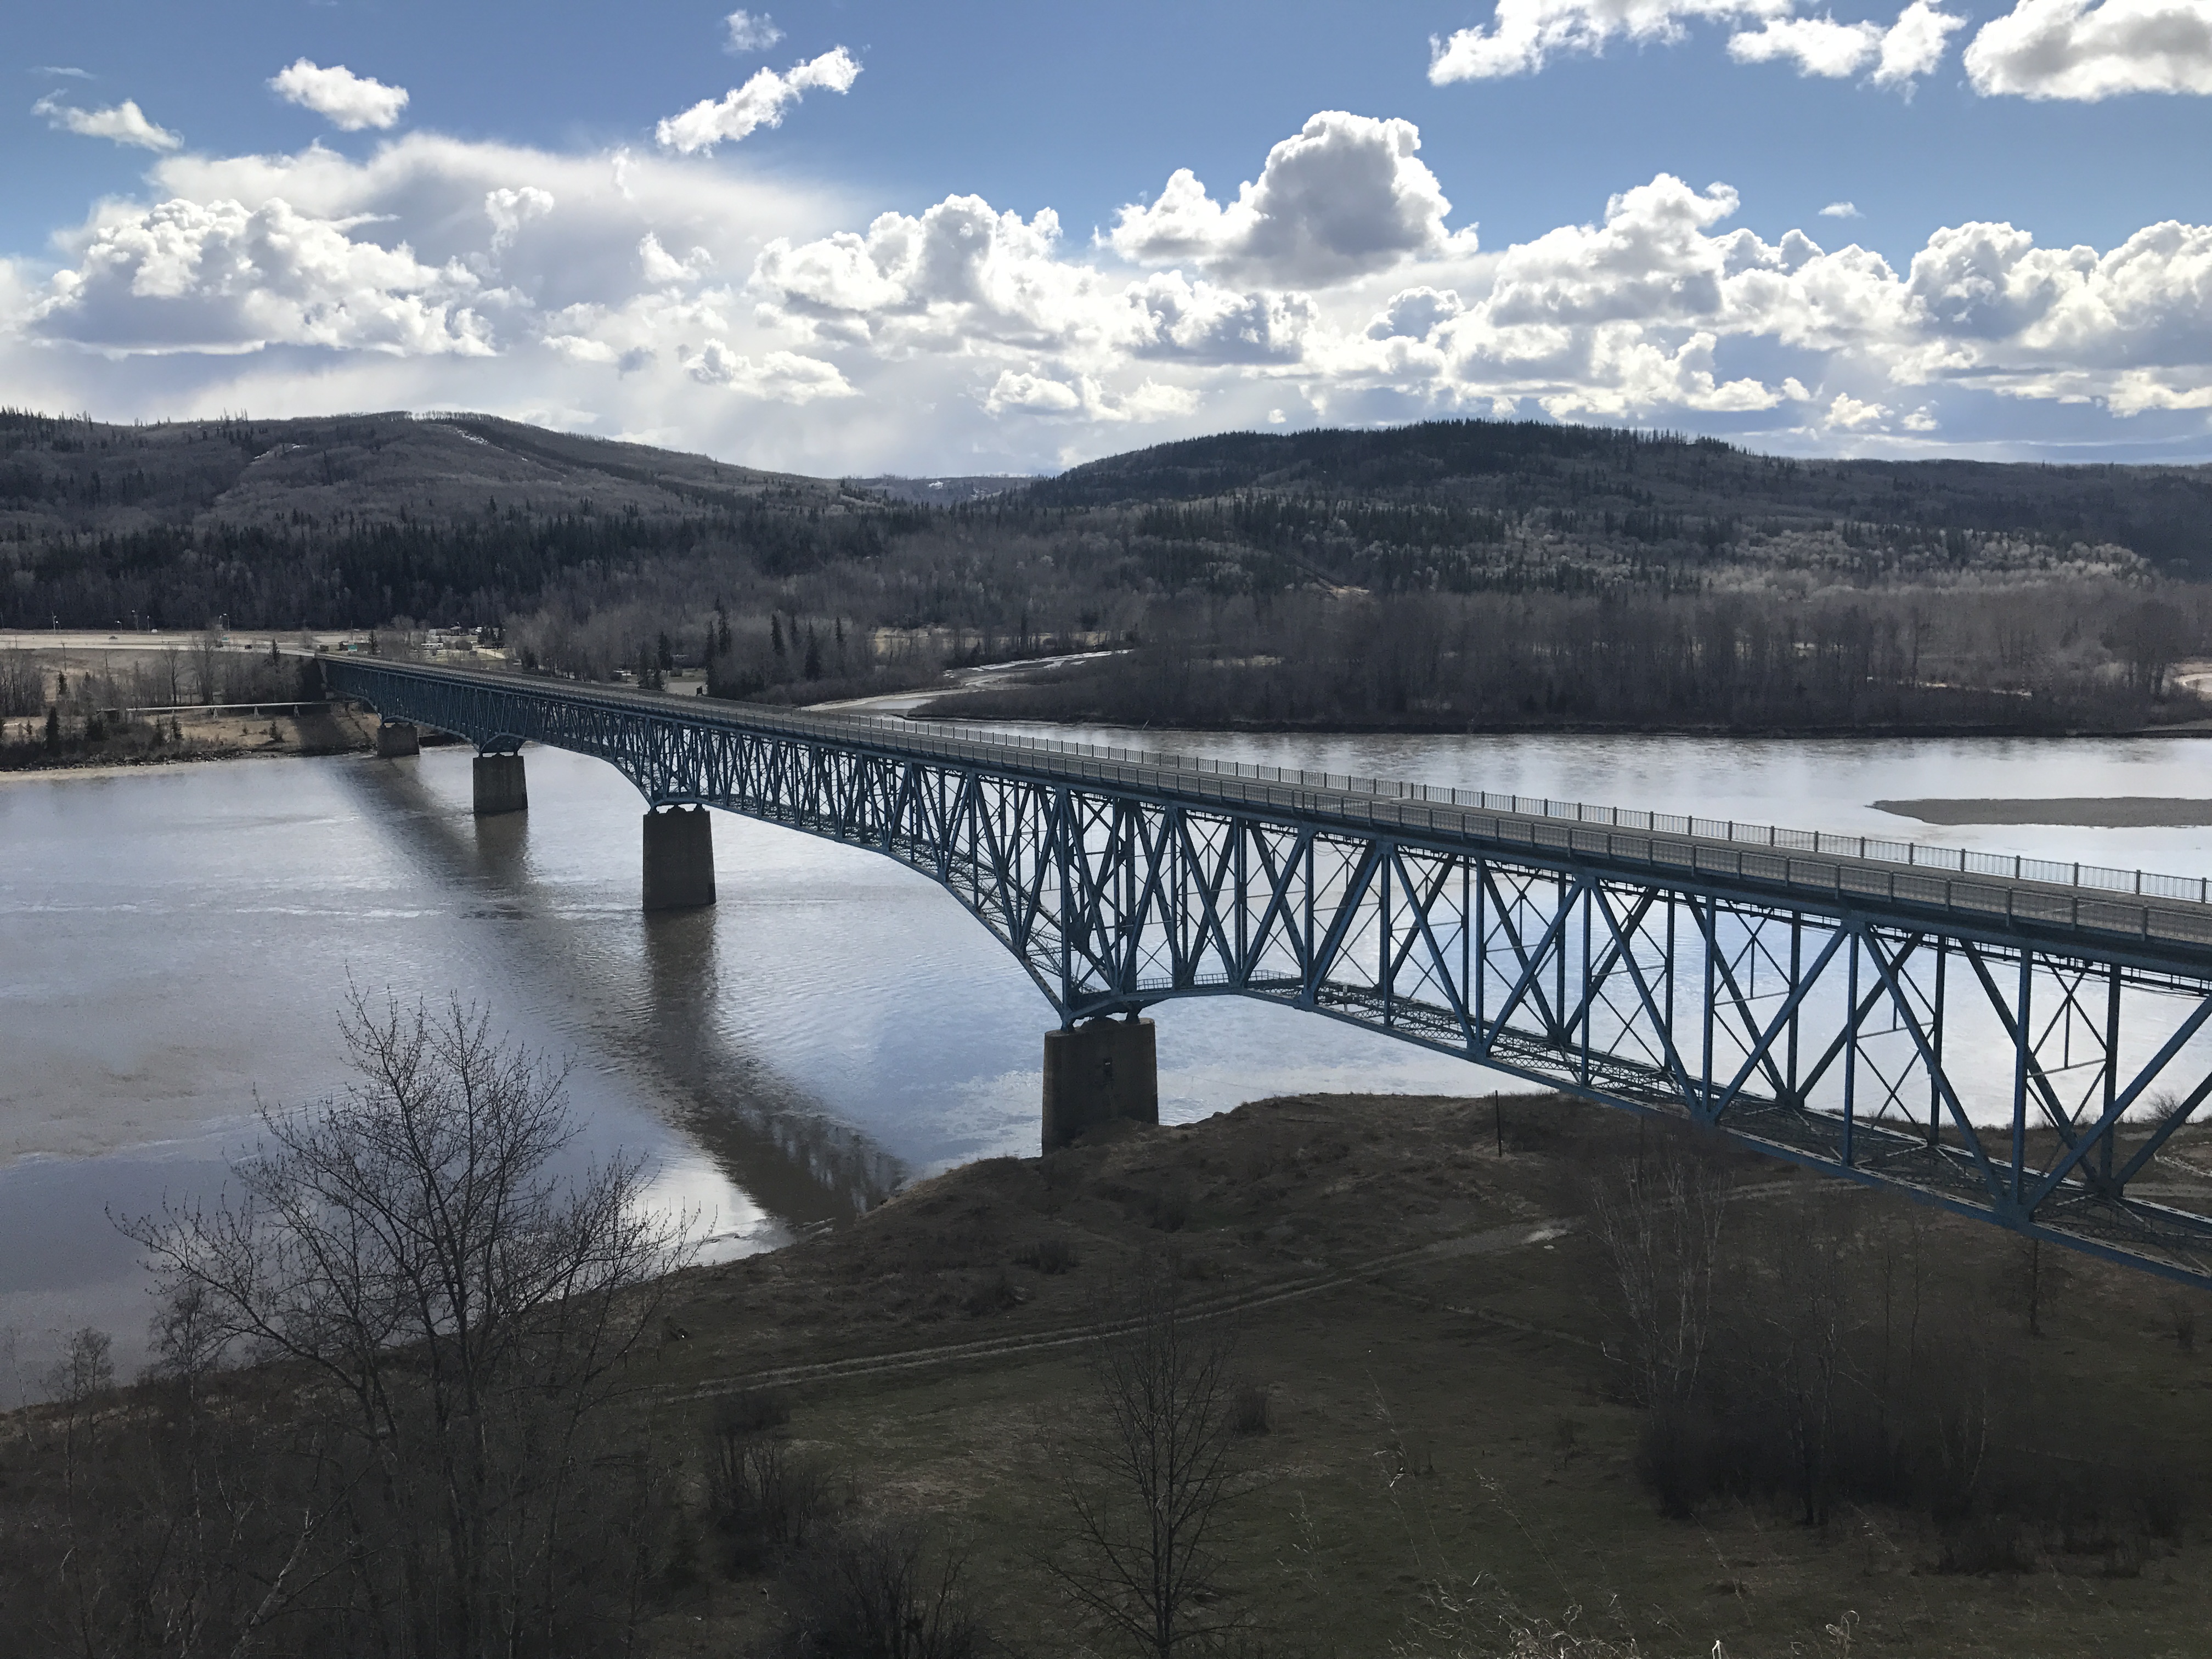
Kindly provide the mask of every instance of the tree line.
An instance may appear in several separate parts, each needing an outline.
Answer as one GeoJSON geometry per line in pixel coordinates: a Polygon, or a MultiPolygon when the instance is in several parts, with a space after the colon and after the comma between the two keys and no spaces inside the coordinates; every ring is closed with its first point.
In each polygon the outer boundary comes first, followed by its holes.
{"type": "Polygon", "coordinates": [[[2147,594],[2125,583],[1927,592],[1557,595],[1374,598],[1353,603],[1305,593],[1261,603],[1240,599],[1152,613],[1142,641],[1120,653],[1073,664],[1031,684],[948,696],[929,705],[932,715],[1231,727],[1370,726],[1488,730],[1567,726],[1629,730],[1691,727],[1782,731],[2118,730],[2204,714],[2204,704],[2172,681],[2174,664],[2212,641],[2212,594],[2191,586],[2147,594]]]}

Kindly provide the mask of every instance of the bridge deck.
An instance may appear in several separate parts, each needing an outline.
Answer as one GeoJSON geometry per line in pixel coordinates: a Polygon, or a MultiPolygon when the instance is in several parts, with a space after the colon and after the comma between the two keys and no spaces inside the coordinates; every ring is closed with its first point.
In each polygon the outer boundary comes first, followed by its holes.
{"type": "Polygon", "coordinates": [[[816,740],[893,757],[971,762],[1006,774],[1121,789],[1207,808],[1241,805],[1372,835],[1379,831],[1437,845],[1506,849],[1636,878],[1686,877],[1829,913],[1842,908],[1908,924],[1936,921],[1987,938],[2026,933],[2049,945],[2077,934],[2103,958],[2124,947],[2131,959],[2194,975],[2212,966],[2212,884],[2208,880],[1972,854],[1919,844],[1708,822],[1565,802],[1530,803],[1465,789],[1312,772],[830,711],[781,710],[509,672],[376,661],[376,668],[514,695],[584,702],[697,726],[816,740]],[[1884,856],[1838,850],[1852,841],[1884,856]]]}

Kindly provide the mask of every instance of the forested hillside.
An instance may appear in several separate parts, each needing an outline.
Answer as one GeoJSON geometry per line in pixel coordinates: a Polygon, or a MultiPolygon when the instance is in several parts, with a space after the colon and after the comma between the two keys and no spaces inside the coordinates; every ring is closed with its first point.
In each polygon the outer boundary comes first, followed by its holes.
{"type": "Polygon", "coordinates": [[[1133,652],[1042,687],[958,704],[963,712],[1271,723],[1723,725],[2039,729],[2121,726],[2202,713],[2169,682],[2173,662],[2210,649],[2199,579],[2212,575],[2212,469],[1805,460],[1759,456],[1711,441],[1534,422],[1440,422],[1389,430],[1224,434],[1109,457],[1052,478],[806,479],[463,414],[114,426],[0,415],[0,624],[264,628],[392,623],[504,627],[522,665],[599,678],[704,665],[717,693],[798,702],[927,683],[946,665],[1110,645],[1133,652]]]}
{"type": "Polygon", "coordinates": [[[132,618],[167,628],[195,628],[225,616],[237,627],[368,626],[397,618],[492,626],[569,571],[630,571],[654,560],[740,546],[768,571],[877,556],[910,514],[853,495],[834,483],[767,473],[641,447],[578,438],[487,417],[383,415],[274,422],[239,419],[128,428],[0,410],[0,626],[107,626],[132,618]]]}

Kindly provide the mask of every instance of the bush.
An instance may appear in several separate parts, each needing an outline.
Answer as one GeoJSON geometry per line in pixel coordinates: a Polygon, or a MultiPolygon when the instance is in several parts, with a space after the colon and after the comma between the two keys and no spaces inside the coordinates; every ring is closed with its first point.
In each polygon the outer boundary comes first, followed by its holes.
{"type": "Polygon", "coordinates": [[[1073,1244],[1064,1239],[1049,1237],[1040,1239],[1028,1247],[1015,1258],[1017,1265],[1026,1267],[1048,1275],[1063,1274],[1079,1266],[1079,1255],[1073,1244]]]}
{"type": "Polygon", "coordinates": [[[817,1533],[831,1506],[828,1475],[813,1460],[797,1453],[783,1437],[717,1423],[710,1436],[707,1475],[708,1516],[713,1528],[724,1539],[724,1569],[732,1577],[742,1576],[805,1548],[817,1533]]]}
{"type": "Polygon", "coordinates": [[[969,1316],[978,1317],[1008,1310],[1018,1305],[1023,1299],[1022,1294],[1004,1270],[1000,1270],[969,1285],[961,1300],[962,1310],[969,1316]]]}
{"type": "Polygon", "coordinates": [[[842,1526],[794,1562],[788,1579],[794,1613],[784,1633],[783,1651],[793,1659],[969,1659],[987,1650],[986,1633],[963,1593],[962,1556],[933,1547],[922,1526],[908,1521],[842,1526]]]}
{"type": "Polygon", "coordinates": [[[1270,1394],[1265,1385],[1248,1384],[1237,1388],[1232,1404],[1232,1424],[1237,1433],[1247,1435],[1267,1433],[1271,1430],[1270,1394]]]}

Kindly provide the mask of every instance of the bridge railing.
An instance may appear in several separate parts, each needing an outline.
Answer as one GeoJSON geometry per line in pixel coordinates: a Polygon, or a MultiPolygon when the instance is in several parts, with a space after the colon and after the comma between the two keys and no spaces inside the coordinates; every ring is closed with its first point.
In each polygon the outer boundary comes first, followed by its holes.
{"type": "Polygon", "coordinates": [[[1006,731],[833,711],[784,710],[690,699],[506,672],[436,668],[355,659],[360,666],[409,667],[431,679],[495,684],[518,691],[556,687],[566,696],[786,736],[865,740],[913,754],[1050,757],[1052,771],[1103,781],[1158,781],[1219,799],[1247,799],[1297,811],[1316,803],[1272,796],[1273,789],[1336,797],[1333,810],[1367,821],[1481,836],[1501,842],[1865,897],[2191,944],[2212,943],[2212,880],[1864,836],[1808,830],[1165,752],[1006,731]],[[1539,835],[1530,822],[1560,824],[1562,834],[1539,835]],[[1454,808],[1449,817],[1407,808],[1454,808]],[[1857,872],[1830,860],[1878,867],[1857,872]]]}
{"type": "Polygon", "coordinates": [[[1656,834],[2005,879],[2212,905],[2212,877],[2194,878],[2014,854],[2002,854],[1875,836],[1844,835],[1474,790],[1045,738],[982,728],[955,727],[951,733],[966,742],[1096,757],[1166,772],[1249,779],[1339,793],[1370,795],[1656,834]]]}

